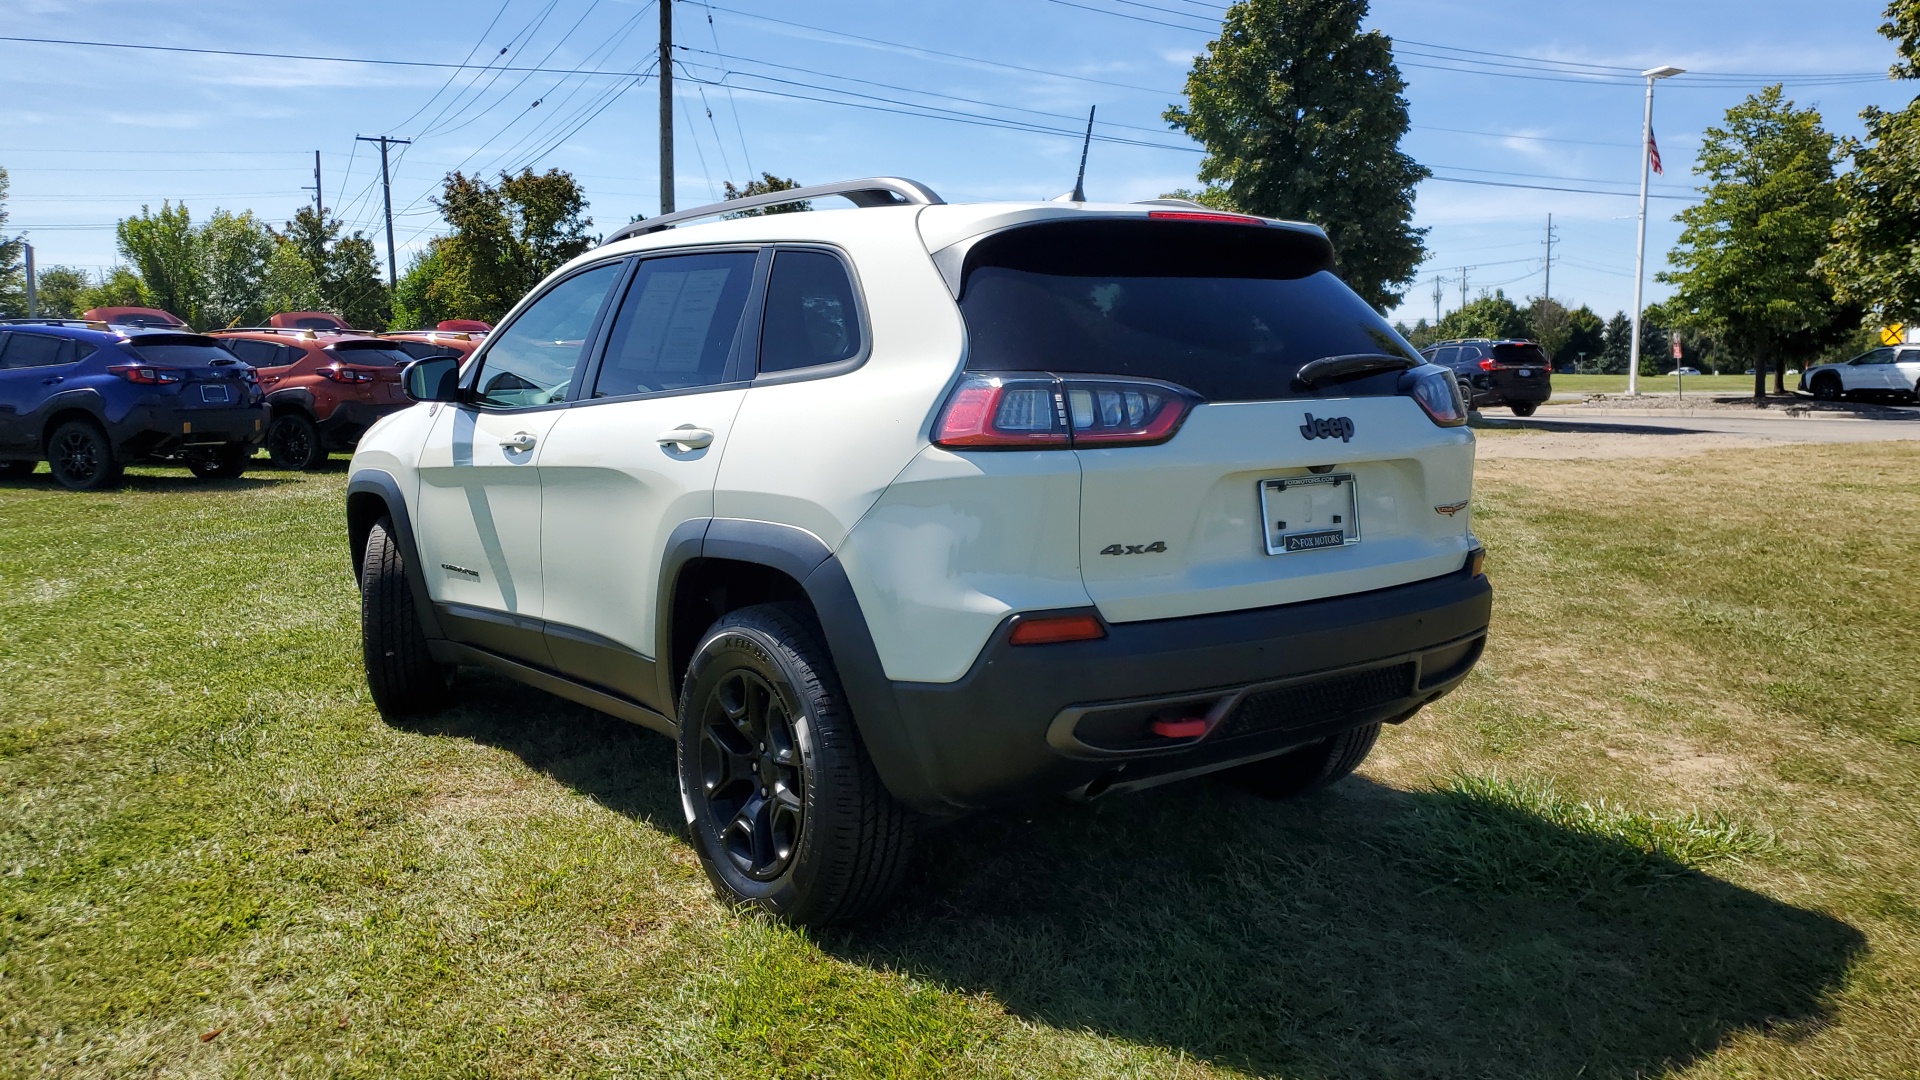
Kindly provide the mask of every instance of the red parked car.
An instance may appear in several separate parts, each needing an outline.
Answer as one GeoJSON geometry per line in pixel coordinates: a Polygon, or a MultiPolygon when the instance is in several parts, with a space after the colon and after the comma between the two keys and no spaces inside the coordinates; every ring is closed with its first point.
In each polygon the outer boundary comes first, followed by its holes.
{"type": "Polygon", "coordinates": [[[445,320],[432,330],[390,331],[382,335],[415,359],[425,359],[437,356],[456,356],[464,360],[485,341],[489,325],[477,320],[445,320]]]}
{"type": "Polygon", "coordinates": [[[83,313],[82,319],[89,321],[98,321],[116,325],[153,329],[170,330],[185,333],[194,332],[183,320],[164,310],[144,307],[108,307],[91,309],[83,313]]]}
{"type": "Polygon", "coordinates": [[[412,404],[401,390],[400,369],[414,359],[390,341],[352,331],[300,330],[270,327],[217,331],[209,335],[254,369],[271,413],[265,443],[274,465],[301,470],[321,465],[332,451],[351,451],[362,433],[378,419],[412,404]]]}

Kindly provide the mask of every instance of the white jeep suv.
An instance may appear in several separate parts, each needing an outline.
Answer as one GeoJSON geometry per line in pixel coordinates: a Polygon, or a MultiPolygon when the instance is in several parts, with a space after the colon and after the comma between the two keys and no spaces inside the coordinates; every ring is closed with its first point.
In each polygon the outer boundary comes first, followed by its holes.
{"type": "Polygon", "coordinates": [[[1468,515],[1475,446],[1452,372],[1428,364],[1334,274],[1334,252],[1318,228],[1174,204],[1013,203],[951,206],[913,181],[878,179],[793,190],[636,223],[543,281],[468,360],[419,360],[406,373],[417,406],[382,420],[362,438],[352,462],[346,513],[363,605],[364,658],[373,700],[389,715],[439,708],[458,665],[478,665],[673,736],[690,837],[720,893],[802,924],[869,912],[900,879],[916,823],[1053,792],[1090,797],[1222,770],[1265,795],[1289,795],[1340,779],[1361,763],[1382,724],[1401,722],[1457,685],[1481,656],[1492,598],[1468,515]],[[854,207],[742,216],[762,205],[838,196],[854,207]]]}

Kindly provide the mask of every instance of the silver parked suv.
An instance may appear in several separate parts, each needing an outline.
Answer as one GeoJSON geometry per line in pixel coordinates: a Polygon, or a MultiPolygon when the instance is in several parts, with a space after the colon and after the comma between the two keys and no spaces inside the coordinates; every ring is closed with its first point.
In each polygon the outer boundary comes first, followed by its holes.
{"type": "Polygon", "coordinates": [[[376,704],[393,714],[443,705],[457,665],[481,665],[676,738],[681,793],[693,841],[719,892],[801,924],[855,916],[879,905],[904,872],[916,823],[1048,793],[1093,796],[1224,770],[1266,795],[1292,795],[1343,778],[1365,758],[1382,724],[1403,722],[1462,681],[1483,650],[1491,597],[1468,516],[1475,448],[1453,374],[1421,358],[1335,276],[1329,242],[1317,228],[1166,202],[947,204],[916,182],[875,179],[784,192],[634,223],[541,283],[469,359],[422,359],[406,371],[413,406],[367,431],[351,464],[347,520],[362,593],[366,672],[376,704]],[[854,208],[714,220],[744,208],[834,195],[854,208]]]}

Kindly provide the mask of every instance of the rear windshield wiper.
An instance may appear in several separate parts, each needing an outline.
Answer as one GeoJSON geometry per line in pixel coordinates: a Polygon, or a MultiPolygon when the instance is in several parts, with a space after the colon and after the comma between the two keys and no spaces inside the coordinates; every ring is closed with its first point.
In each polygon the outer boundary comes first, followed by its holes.
{"type": "Polygon", "coordinates": [[[1301,367],[1295,377],[1300,385],[1311,388],[1325,382],[1337,381],[1381,372],[1406,370],[1416,366],[1417,362],[1401,355],[1378,353],[1363,353],[1328,356],[1311,361],[1301,367]]]}

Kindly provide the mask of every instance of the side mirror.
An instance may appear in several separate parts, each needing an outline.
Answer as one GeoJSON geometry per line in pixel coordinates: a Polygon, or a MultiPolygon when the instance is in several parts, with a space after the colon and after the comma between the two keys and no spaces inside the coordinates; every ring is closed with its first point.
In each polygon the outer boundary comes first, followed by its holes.
{"type": "Polygon", "coordinates": [[[459,357],[445,356],[415,361],[404,368],[402,374],[403,388],[406,395],[416,401],[431,402],[450,402],[458,400],[459,357]]]}

